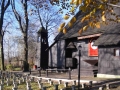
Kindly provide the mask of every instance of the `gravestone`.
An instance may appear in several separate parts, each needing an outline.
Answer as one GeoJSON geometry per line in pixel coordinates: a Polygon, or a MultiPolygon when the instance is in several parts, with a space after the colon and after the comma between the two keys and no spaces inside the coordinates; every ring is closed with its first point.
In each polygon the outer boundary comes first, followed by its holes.
{"type": "Polygon", "coordinates": [[[62,80],[60,80],[59,79],[58,84],[62,84],[62,80]]]}
{"type": "Polygon", "coordinates": [[[39,83],[41,84],[38,84],[40,89],[44,88],[43,87],[43,83],[39,83]]]}
{"type": "Polygon", "coordinates": [[[68,87],[68,82],[64,82],[64,87],[68,87]]]}
{"type": "Polygon", "coordinates": [[[55,90],[58,90],[58,84],[55,84],[54,86],[55,90]]]}
{"type": "Polygon", "coordinates": [[[76,81],[74,79],[73,84],[74,85],[76,85],[76,81]]]}
{"type": "Polygon", "coordinates": [[[75,90],[75,85],[72,85],[72,90],[75,90]]]}
{"type": "Polygon", "coordinates": [[[53,85],[53,81],[49,81],[50,85],[53,85]]]}
{"type": "Polygon", "coordinates": [[[3,84],[0,84],[0,90],[3,90],[3,84]]]}
{"type": "Polygon", "coordinates": [[[10,81],[8,77],[6,81],[8,87],[10,85],[10,81]]]}

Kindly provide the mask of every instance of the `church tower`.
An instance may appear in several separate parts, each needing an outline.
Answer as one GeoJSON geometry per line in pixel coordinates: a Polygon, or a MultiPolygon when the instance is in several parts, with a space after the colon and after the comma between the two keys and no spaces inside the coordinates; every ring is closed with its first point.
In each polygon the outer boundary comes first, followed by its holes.
{"type": "Polygon", "coordinates": [[[43,69],[47,69],[48,67],[48,50],[46,50],[48,47],[48,34],[47,30],[43,27],[42,26],[38,32],[37,31],[38,35],[38,42],[40,42],[40,68],[43,69]]]}

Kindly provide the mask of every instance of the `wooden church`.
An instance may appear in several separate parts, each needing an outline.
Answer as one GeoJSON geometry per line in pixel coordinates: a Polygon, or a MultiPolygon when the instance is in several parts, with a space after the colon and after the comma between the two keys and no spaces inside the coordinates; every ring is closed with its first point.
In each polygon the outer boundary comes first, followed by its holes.
{"type": "MultiPolygon", "coordinates": [[[[45,61],[44,61],[48,67],[49,68],[60,68],[64,69],[71,68],[73,73],[71,74],[77,74],[78,72],[78,60],[80,60],[80,72],[81,76],[91,76],[104,77],[108,77],[112,75],[112,77],[120,77],[120,54],[120,23],[115,23],[111,22],[110,24],[106,25],[102,25],[101,28],[90,28],[90,27],[85,31],[80,34],[78,32],[82,27],[84,23],[81,23],[80,21],[86,14],[80,11],[75,16],[77,20],[72,27],[68,27],[68,25],[66,25],[67,31],[66,35],[61,32],[55,37],[55,41],[47,50],[49,53],[49,59],[45,61]],[[79,47],[81,47],[81,48],[79,51],[79,47]],[[80,55],[79,53],[80,50],[80,55]]],[[[116,9],[116,13],[120,15],[120,10],[118,9],[116,9]]]]}

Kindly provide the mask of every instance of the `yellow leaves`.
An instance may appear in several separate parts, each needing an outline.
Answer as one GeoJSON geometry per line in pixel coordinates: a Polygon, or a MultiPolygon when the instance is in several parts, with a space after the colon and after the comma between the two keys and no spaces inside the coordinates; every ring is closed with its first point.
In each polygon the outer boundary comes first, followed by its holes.
{"type": "Polygon", "coordinates": [[[60,27],[58,29],[59,32],[62,32],[63,30],[64,25],[65,27],[65,23],[60,24],[60,27]]]}
{"type": "Polygon", "coordinates": [[[102,2],[107,2],[109,0],[102,0],[102,2]]]}
{"type": "Polygon", "coordinates": [[[81,34],[83,31],[81,28],[78,33],[81,34]]]}
{"type": "Polygon", "coordinates": [[[62,23],[60,26],[62,29],[65,25],[65,23],[62,23]]]}
{"type": "Polygon", "coordinates": [[[79,5],[82,4],[82,0],[79,0],[79,5]]]}
{"type": "Polygon", "coordinates": [[[85,0],[86,7],[87,6],[91,3],[91,0],[85,0]]]}
{"type": "Polygon", "coordinates": [[[120,18],[118,18],[117,21],[120,22],[120,18]]]}
{"type": "Polygon", "coordinates": [[[83,22],[91,17],[90,16],[89,14],[87,15],[81,19],[81,22],[83,22]]]}
{"type": "Polygon", "coordinates": [[[70,12],[74,12],[75,8],[76,7],[72,7],[70,11],[70,12]]]}
{"type": "Polygon", "coordinates": [[[66,20],[69,19],[69,15],[65,15],[63,18],[66,20]]]}
{"type": "Polygon", "coordinates": [[[81,4],[82,4],[82,0],[76,0],[75,2],[75,6],[76,4],[77,6],[81,4]]]}
{"type": "Polygon", "coordinates": [[[84,13],[86,10],[86,6],[80,6],[80,11],[81,9],[84,13]]]}
{"type": "Polygon", "coordinates": [[[83,27],[77,32],[80,34],[84,31],[86,31],[88,27],[88,25],[87,25],[83,27]]]}
{"type": "Polygon", "coordinates": [[[64,28],[63,31],[64,34],[68,33],[67,32],[66,28],[64,28]]]}
{"type": "Polygon", "coordinates": [[[74,23],[76,20],[76,19],[77,18],[73,17],[70,22],[74,23]]]}
{"type": "Polygon", "coordinates": [[[68,25],[70,27],[72,27],[73,23],[69,22],[68,25]]]}
{"type": "Polygon", "coordinates": [[[94,27],[94,23],[93,22],[89,22],[89,24],[87,24],[91,27],[94,27]]]}
{"type": "Polygon", "coordinates": [[[74,2],[74,0],[71,0],[70,4],[73,4],[74,2]]]}
{"type": "Polygon", "coordinates": [[[96,22],[98,23],[95,23],[96,28],[100,28],[100,22],[96,22]]]}
{"type": "Polygon", "coordinates": [[[82,0],[71,0],[70,4],[74,4],[78,6],[78,5],[82,4],[82,0]]]}
{"type": "Polygon", "coordinates": [[[83,31],[86,31],[88,27],[88,25],[87,25],[83,27],[83,31]]]}
{"type": "Polygon", "coordinates": [[[63,29],[60,27],[58,28],[58,32],[62,32],[63,29]]]}
{"type": "Polygon", "coordinates": [[[75,23],[76,19],[77,18],[73,17],[68,24],[69,28],[70,27],[74,24],[72,23],[75,23]]]}
{"type": "Polygon", "coordinates": [[[102,11],[102,16],[105,15],[105,11],[102,11]]]}
{"type": "Polygon", "coordinates": [[[105,9],[105,5],[104,4],[100,4],[98,7],[98,9],[103,9],[101,10],[105,9]]]}
{"type": "Polygon", "coordinates": [[[102,15],[102,21],[106,21],[106,19],[105,15],[102,15]]]}

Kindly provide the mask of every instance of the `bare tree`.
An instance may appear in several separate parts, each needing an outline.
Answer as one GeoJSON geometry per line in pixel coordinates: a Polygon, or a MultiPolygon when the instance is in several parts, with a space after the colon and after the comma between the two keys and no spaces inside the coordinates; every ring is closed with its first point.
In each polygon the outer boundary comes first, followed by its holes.
{"type": "Polygon", "coordinates": [[[34,0],[31,0],[32,5],[36,8],[32,9],[31,10],[31,14],[38,16],[37,17],[37,21],[39,21],[40,25],[39,23],[39,28],[42,27],[44,27],[48,32],[48,38],[52,36],[54,37],[58,32],[56,30],[62,21],[62,17],[59,13],[59,9],[58,11],[55,7],[56,6],[52,6],[49,1],[50,0],[36,0],[38,1],[34,0]]]}
{"type": "MultiPolygon", "coordinates": [[[[20,5],[22,5],[22,8],[23,12],[21,12],[25,15],[23,16],[21,15],[19,11],[17,11],[16,6],[16,1],[15,0],[11,0],[12,2],[11,3],[13,12],[14,12],[15,17],[19,24],[20,29],[22,33],[24,42],[24,48],[23,46],[24,50],[24,58],[25,64],[29,65],[27,64],[28,62],[28,42],[27,44],[28,40],[28,22],[29,24],[28,14],[27,9],[28,11],[28,0],[21,0],[20,3],[21,1],[20,5]]],[[[29,69],[30,68],[24,65],[26,67],[22,68],[25,70],[23,71],[28,71],[29,69]]]]}
{"type": "Polygon", "coordinates": [[[3,23],[4,19],[4,16],[6,11],[10,4],[10,0],[1,0],[0,3],[1,8],[0,17],[0,38],[1,52],[1,57],[2,61],[1,59],[2,64],[1,62],[2,66],[1,69],[4,70],[5,70],[4,65],[4,55],[3,42],[4,33],[3,30],[3,25],[4,21],[3,23]]]}

